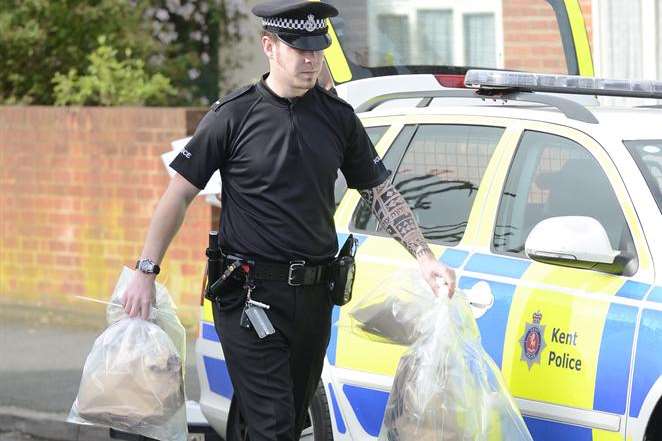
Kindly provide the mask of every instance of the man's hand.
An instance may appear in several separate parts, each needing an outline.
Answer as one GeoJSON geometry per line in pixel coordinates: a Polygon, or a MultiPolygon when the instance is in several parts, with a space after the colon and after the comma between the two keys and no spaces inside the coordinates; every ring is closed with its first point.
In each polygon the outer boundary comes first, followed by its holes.
{"type": "Polygon", "coordinates": [[[149,316],[150,308],[155,300],[155,279],[156,275],[152,274],[146,274],[139,271],[135,271],[123,296],[123,304],[125,312],[132,318],[137,317],[147,320],[149,316]]]}
{"type": "Polygon", "coordinates": [[[438,282],[438,278],[441,277],[445,282],[448,289],[448,297],[451,298],[454,294],[456,282],[454,270],[444,265],[436,260],[432,254],[425,254],[417,258],[422,275],[433,291],[435,295],[440,296],[440,288],[438,282]]]}

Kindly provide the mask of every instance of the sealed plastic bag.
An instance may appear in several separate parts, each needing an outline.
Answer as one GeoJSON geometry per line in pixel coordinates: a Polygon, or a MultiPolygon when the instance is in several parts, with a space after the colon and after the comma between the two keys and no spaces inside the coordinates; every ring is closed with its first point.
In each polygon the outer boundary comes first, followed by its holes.
{"type": "MultiPolygon", "coordinates": [[[[166,332],[175,346],[184,366],[186,361],[186,332],[176,313],[176,307],[169,294],[166,287],[156,281],[155,308],[151,309],[149,320],[152,321],[166,332]]],[[[116,322],[128,316],[121,305],[123,304],[123,295],[134,272],[134,270],[124,267],[119,279],[114,290],[107,309],[106,317],[109,324],[116,322]]]]}
{"type": "Polygon", "coordinates": [[[366,338],[378,341],[383,341],[403,345],[412,345],[419,336],[420,330],[418,319],[428,309],[432,299],[419,299],[420,296],[409,291],[403,290],[396,293],[390,291],[374,293],[354,307],[349,314],[353,320],[354,332],[366,338]]]}
{"type": "MultiPolygon", "coordinates": [[[[150,320],[130,318],[119,311],[114,303],[121,303],[120,297],[131,275],[131,270],[125,269],[118,283],[107,313],[109,327],[97,338],[85,363],[78,394],[68,417],[68,422],[107,426],[122,431],[142,435],[164,441],[184,441],[187,437],[187,429],[183,374],[183,364],[181,354],[185,353],[185,338],[178,349],[169,335],[158,323],[167,323],[177,339],[177,324],[181,325],[172,308],[173,317],[157,308],[150,313],[150,320]]],[[[168,293],[162,287],[160,304],[173,306],[168,293]]]]}
{"type": "Polygon", "coordinates": [[[470,310],[464,293],[458,289],[451,301],[445,296],[435,297],[421,277],[413,273],[399,273],[377,292],[358,304],[351,312],[357,332],[397,343],[412,343],[399,362],[385,412],[380,439],[391,441],[473,441],[477,440],[532,441],[531,437],[515,403],[504,385],[499,369],[481,346],[479,330],[470,310]]]}

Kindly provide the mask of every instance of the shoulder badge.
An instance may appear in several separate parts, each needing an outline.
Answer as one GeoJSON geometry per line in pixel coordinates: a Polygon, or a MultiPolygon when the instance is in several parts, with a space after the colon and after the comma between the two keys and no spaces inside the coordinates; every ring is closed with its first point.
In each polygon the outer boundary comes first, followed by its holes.
{"type": "Polygon", "coordinates": [[[338,96],[334,93],[317,84],[316,87],[323,93],[327,96],[343,104],[348,107],[354,112],[354,108],[347,102],[338,96]]]}
{"type": "Polygon", "coordinates": [[[248,85],[238,89],[219,99],[211,105],[211,110],[216,112],[225,104],[245,94],[252,89],[255,85],[248,85]]]}

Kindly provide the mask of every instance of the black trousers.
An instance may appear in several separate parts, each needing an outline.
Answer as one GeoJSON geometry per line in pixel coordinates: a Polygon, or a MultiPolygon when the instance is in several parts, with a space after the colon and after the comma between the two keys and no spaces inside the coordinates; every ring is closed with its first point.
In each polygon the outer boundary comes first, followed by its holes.
{"type": "Polygon", "coordinates": [[[252,299],[271,305],[266,313],[277,332],[260,340],[254,330],[241,327],[240,320],[245,300],[245,291],[239,286],[229,287],[213,305],[215,327],[219,336],[234,391],[230,409],[226,441],[241,441],[245,440],[244,427],[250,441],[293,441],[299,439],[306,419],[308,405],[317,388],[330,335],[332,304],[325,286],[321,285],[293,287],[284,282],[258,281],[256,288],[252,293],[252,299]]]}

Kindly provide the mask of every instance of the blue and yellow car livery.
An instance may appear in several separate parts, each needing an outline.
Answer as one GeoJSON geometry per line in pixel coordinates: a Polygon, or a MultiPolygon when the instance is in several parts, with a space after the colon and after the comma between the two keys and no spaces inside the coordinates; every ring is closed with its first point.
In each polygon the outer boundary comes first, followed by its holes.
{"type": "MultiPolygon", "coordinates": [[[[461,242],[452,247],[431,245],[439,260],[456,269],[459,287],[468,291],[481,282],[488,285],[494,301],[477,319],[484,348],[501,369],[506,385],[516,400],[535,440],[584,440],[605,441],[642,439],[655,410],[662,394],[662,357],[658,350],[662,341],[662,284],[655,276],[655,257],[648,246],[646,225],[635,208],[636,190],[627,187],[623,176],[632,172],[623,165],[616,166],[617,151],[607,151],[593,138],[576,129],[552,123],[485,116],[401,115],[397,111],[395,116],[362,116],[365,127],[384,127],[376,147],[382,156],[409,123],[476,124],[505,127],[482,177],[461,242]],[[541,263],[525,258],[496,254],[491,248],[501,193],[522,132],[531,128],[575,140],[591,153],[607,175],[631,231],[638,258],[638,269],[631,277],[541,263]]],[[[378,436],[394,372],[405,347],[363,338],[351,330],[347,307],[333,309],[333,328],[322,379],[335,441],[373,439],[378,436]]],[[[361,198],[355,191],[348,191],[338,206],[335,219],[341,244],[351,230],[359,240],[354,302],[374,289],[393,271],[407,266],[416,271],[416,263],[401,246],[385,235],[365,234],[351,227],[351,219],[361,198]]],[[[232,390],[213,325],[209,305],[205,303],[198,352],[198,366],[203,380],[201,405],[215,408],[208,416],[222,424],[232,390]]]]}

